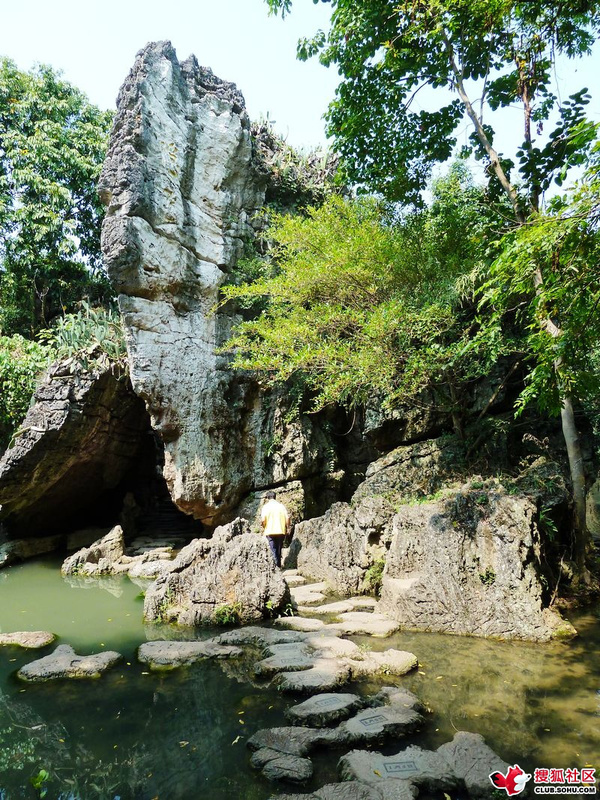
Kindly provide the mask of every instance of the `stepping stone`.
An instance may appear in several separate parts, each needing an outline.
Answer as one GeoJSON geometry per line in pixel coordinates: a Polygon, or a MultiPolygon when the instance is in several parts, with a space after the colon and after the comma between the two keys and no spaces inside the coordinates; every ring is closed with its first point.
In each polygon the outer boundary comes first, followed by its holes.
{"type": "Polygon", "coordinates": [[[385,615],[374,612],[362,612],[354,611],[341,614],[338,622],[327,625],[327,629],[346,634],[364,634],[384,638],[397,631],[400,627],[399,623],[390,619],[385,615]]]}
{"type": "Polygon", "coordinates": [[[218,638],[199,642],[189,641],[158,641],[146,642],[138,648],[138,660],[148,665],[151,669],[156,671],[173,669],[208,658],[229,658],[241,656],[244,651],[239,647],[220,644],[218,638]]]}
{"type": "Polygon", "coordinates": [[[251,766],[262,771],[263,776],[269,781],[287,781],[295,783],[304,783],[312,777],[313,767],[309,759],[276,751],[269,748],[261,748],[252,755],[250,762],[251,766]]]}
{"type": "Polygon", "coordinates": [[[302,694],[311,694],[330,691],[348,682],[352,678],[351,668],[336,658],[317,658],[310,669],[297,672],[282,673],[278,679],[278,686],[281,691],[302,694]]]}
{"type": "Polygon", "coordinates": [[[323,582],[318,584],[306,584],[306,585],[290,587],[290,593],[292,600],[297,606],[308,605],[315,603],[320,603],[326,599],[326,594],[327,584],[323,582]]]}
{"type": "Polygon", "coordinates": [[[314,665],[314,658],[309,655],[307,647],[304,643],[293,643],[291,644],[285,644],[275,645],[269,648],[270,656],[257,663],[254,668],[255,674],[259,676],[270,676],[276,673],[309,669],[314,665]]]}
{"type": "Polygon", "coordinates": [[[437,753],[414,746],[410,746],[394,755],[384,756],[380,753],[361,750],[354,750],[342,757],[338,763],[338,771],[342,780],[357,780],[377,788],[381,780],[407,781],[414,786],[429,792],[452,791],[460,787],[460,782],[445,759],[437,753]]]}
{"type": "Polygon", "coordinates": [[[374,598],[366,596],[350,597],[346,602],[352,605],[354,609],[375,609],[377,605],[377,600],[374,598]]]}
{"type": "Polygon", "coordinates": [[[320,693],[286,710],[285,715],[292,723],[314,727],[325,727],[333,723],[346,719],[363,706],[364,702],[358,695],[347,693],[320,693]]]}
{"type": "Polygon", "coordinates": [[[344,601],[339,601],[312,607],[314,606],[299,606],[298,609],[301,613],[318,614],[337,614],[352,611],[354,607],[351,603],[344,601]]]}
{"type": "Polygon", "coordinates": [[[413,654],[406,651],[399,651],[391,648],[382,652],[368,652],[364,654],[361,661],[353,660],[352,665],[353,672],[355,677],[359,677],[382,673],[390,675],[403,675],[418,667],[418,658],[413,654]]]}
{"type": "Polygon", "coordinates": [[[329,745],[338,740],[335,731],[327,730],[317,730],[307,727],[288,727],[267,728],[257,731],[247,742],[248,747],[253,751],[257,751],[266,748],[280,753],[304,757],[316,747],[329,745]]]}
{"type": "Polygon", "coordinates": [[[421,728],[424,722],[424,718],[412,708],[396,704],[395,705],[361,710],[353,717],[342,723],[338,729],[342,734],[345,742],[352,745],[360,744],[369,745],[381,743],[390,738],[402,737],[421,728]]]}
{"type": "Polygon", "coordinates": [[[291,575],[284,573],[283,577],[287,584],[290,588],[295,587],[302,586],[307,583],[307,579],[302,576],[297,574],[291,575]]]}
{"type": "Polygon", "coordinates": [[[499,771],[505,774],[510,765],[503,761],[485,742],[481,735],[462,731],[456,733],[452,741],[443,745],[437,749],[437,753],[444,758],[459,779],[463,780],[469,796],[475,798],[488,798],[490,794],[490,785],[489,775],[494,772],[499,771]]]}
{"type": "Polygon", "coordinates": [[[403,688],[389,687],[383,687],[378,693],[368,700],[369,707],[378,707],[382,705],[390,705],[399,704],[423,713],[425,711],[425,707],[418,697],[408,690],[403,688]]]}
{"type": "Polygon", "coordinates": [[[304,643],[317,652],[321,658],[348,658],[357,659],[362,658],[363,654],[360,648],[356,643],[338,636],[333,636],[325,629],[323,633],[319,632],[306,634],[304,643]]]}
{"type": "Polygon", "coordinates": [[[325,627],[325,623],[321,620],[301,617],[280,617],[273,621],[275,625],[298,631],[309,632],[319,631],[325,627]]]}
{"type": "Polygon", "coordinates": [[[89,678],[97,678],[115,664],[122,659],[122,655],[114,651],[110,651],[84,656],[78,656],[70,645],[59,645],[52,654],[24,666],[17,673],[18,678],[27,682],[44,682],[64,678],[76,679],[89,678]]]}
{"type": "Polygon", "coordinates": [[[56,637],[53,633],[42,631],[32,631],[30,632],[16,632],[4,634],[0,634],[0,646],[17,646],[28,649],[40,649],[50,644],[55,641],[56,637]]]}
{"type": "MultiPolygon", "coordinates": [[[[275,628],[265,628],[257,626],[248,626],[219,634],[217,638],[220,644],[227,645],[254,645],[265,648],[271,645],[286,643],[294,643],[302,641],[304,637],[303,633],[290,630],[279,630],[275,628]]],[[[280,618],[283,619],[295,619],[293,618],[280,618]]],[[[276,624],[280,620],[275,620],[276,624]]]]}

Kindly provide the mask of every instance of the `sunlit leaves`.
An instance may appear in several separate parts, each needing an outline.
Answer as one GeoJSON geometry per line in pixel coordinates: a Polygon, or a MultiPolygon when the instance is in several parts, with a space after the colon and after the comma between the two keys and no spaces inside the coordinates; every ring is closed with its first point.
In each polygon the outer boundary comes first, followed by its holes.
{"type": "Polygon", "coordinates": [[[18,331],[29,336],[87,293],[105,293],[108,288],[103,278],[100,244],[101,207],[96,194],[96,184],[106,148],[111,115],[92,106],[82,94],[47,67],[40,67],[31,73],[20,72],[12,62],[3,58],[0,62],[0,328],[4,332],[18,331]]]}

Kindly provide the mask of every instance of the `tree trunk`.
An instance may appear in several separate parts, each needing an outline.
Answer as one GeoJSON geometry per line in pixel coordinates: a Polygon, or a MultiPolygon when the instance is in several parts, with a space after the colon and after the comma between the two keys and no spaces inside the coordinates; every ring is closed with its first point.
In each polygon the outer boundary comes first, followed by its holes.
{"type": "Polygon", "coordinates": [[[586,567],[586,558],[588,542],[586,511],[586,481],[579,435],[576,427],[573,407],[570,397],[566,396],[562,399],[561,418],[563,435],[565,440],[573,489],[574,512],[573,555],[578,574],[585,583],[589,583],[590,577],[586,567]]]}
{"type": "MultiPolygon", "coordinates": [[[[561,419],[563,436],[565,441],[573,490],[574,510],[573,528],[574,556],[578,577],[588,584],[590,578],[585,565],[585,557],[590,540],[586,517],[586,484],[579,435],[576,427],[571,399],[561,390],[560,361],[556,361],[554,366],[561,403],[561,419]]],[[[518,193],[504,171],[497,152],[492,146],[466,92],[462,73],[457,64],[451,42],[443,30],[442,36],[450,64],[455,78],[457,91],[474,126],[479,139],[487,154],[498,179],[511,202],[517,222],[521,225],[525,224],[526,218],[519,201],[518,193]]],[[[539,320],[540,327],[553,337],[558,338],[562,332],[549,316],[539,320]]],[[[531,130],[527,128],[531,112],[529,96],[525,88],[522,98],[525,104],[526,133],[531,141],[531,130]]],[[[536,294],[540,295],[543,287],[543,274],[539,267],[534,271],[533,284],[536,294]]],[[[539,201],[539,194],[534,186],[530,200],[536,212],[539,201]]]]}

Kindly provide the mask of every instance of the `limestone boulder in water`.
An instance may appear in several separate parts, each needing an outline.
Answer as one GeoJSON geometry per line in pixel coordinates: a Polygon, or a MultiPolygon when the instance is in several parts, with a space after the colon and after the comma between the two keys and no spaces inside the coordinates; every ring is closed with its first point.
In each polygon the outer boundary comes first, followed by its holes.
{"type": "Polygon", "coordinates": [[[211,539],[196,539],[184,548],[164,573],[148,589],[144,605],[144,615],[147,620],[176,622],[182,625],[197,625],[237,619],[243,622],[267,618],[282,607],[288,597],[287,586],[280,571],[276,566],[265,537],[251,533],[249,523],[239,517],[231,523],[216,529],[211,539]]]}
{"type": "Polygon", "coordinates": [[[18,646],[27,649],[40,649],[52,643],[56,637],[53,633],[45,631],[22,631],[10,633],[0,633],[0,646],[18,646]]]}
{"type": "Polygon", "coordinates": [[[85,547],[66,559],[63,563],[61,570],[63,574],[68,575],[76,574],[91,575],[111,574],[114,570],[114,566],[118,563],[125,551],[124,536],[121,526],[117,525],[104,536],[89,547],[85,547]]]}
{"type": "Polygon", "coordinates": [[[573,627],[552,610],[544,607],[541,575],[541,541],[535,522],[536,508],[529,498],[507,494],[497,482],[479,490],[466,486],[438,502],[401,506],[393,521],[393,535],[383,576],[380,610],[408,628],[462,634],[540,641],[576,635],[573,627]]]}
{"type": "Polygon", "coordinates": [[[70,645],[60,645],[49,655],[24,666],[17,672],[17,677],[26,682],[43,682],[65,678],[77,679],[90,678],[97,678],[123,658],[118,652],[109,651],[83,656],[78,655],[70,645]]]}

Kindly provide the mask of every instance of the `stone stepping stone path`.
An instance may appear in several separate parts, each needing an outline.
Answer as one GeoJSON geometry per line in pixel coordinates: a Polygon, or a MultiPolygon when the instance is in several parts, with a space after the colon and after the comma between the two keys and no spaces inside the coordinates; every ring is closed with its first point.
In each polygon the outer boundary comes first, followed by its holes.
{"type": "Polygon", "coordinates": [[[326,631],[341,635],[368,635],[385,638],[400,629],[400,624],[384,615],[376,612],[352,611],[340,614],[337,621],[326,624],[321,620],[309,617],[281,617],[273,621],[275,625],[299,631],[326,631]]]}
{"type": "Polygon", "coordinates": [[[284,579],[290,588],[295,587],[301,586],[309,582],[305,577],[300,575],[297,570],[284,570],[282,574],[283,574],[284,579]]]}
{"type": "Polygon", "coordinates": [[[365,701],[356,694],[346,693],[320,693],[286,710],[285,714],[288,720],[294,724],[305,725],[311,727],[321,728],[346,719],[358,710],[364,707],[365,701]]]}
{"type": "Polygon", "coordinates": [[[354,605],[347,601],[339,601],[312,607],[314,606],[298,606],[298,611],[301,613],[315,614],[319,615],[324,614],[337,614],[347,612],[354,610],[354,605]]]}
{"type": "Polygon", "coordinates": [[[17,632],[0,634],[0,646],[17,646],[28,649],[40,649],[47,646],[55,641],[56,637],[54,634],[46,631],[31,631],[27,632],[17,632]]]}
{"type": "Polygon", "coordinates": [[[322,603],[326,598],[326,594],[328,587],[326,582],[320,582],[318,583],[306,584],[302,585],[290,586],[290,593],[292,601],[292,605],[296,607],[322,603]]]}
{"type": "MultiPolygon", "coordinates": [[[[396,690],[386,694],[375,695],[369,702],[377,708],[364,708],[333,728],[297,726],[266,729],[257,732],[248,741],[249,748],[254,751],[251,761],[252,766],[262,770],[264,776],[271,780],[284,780],[301,783],[298,774],[312,776],[312,766],[292,762],[290,774],[286,772],[286,762],[276,760],[275,753],[308,761],[307,755],[317,748],[332,747],[345,747],[361,744],[383,743],[391,737],[401,737],[420,728],[424,721],[418,709],[422,708],[418,699],[410,693],[402,690],[396,690]]],[[[354,695],[347,695],[337,709],[344,707],[346,713],[352,713],[350,709],[369,704],[368,700],[362,700],[354,695]]],[[[323,694],[309,700],[313,712],[319,703],[331,706],[336,695],[323,694]]]]}
{"type": "Polygon", "coordinates": [[[312,793],[299,795],[283,794],[272,796],[272,800],[358,800],[415,800],[421,791],[439,794],[452,792],[467,793],[468,797],[478,800],[487,800],[491,795],[492,788],[489,779],[489,774],[495,771],[505,772],[510,766],[491,750],[479,734],[458,731],[452,741],[441,746],[435,751],[430,751],[414,746],[408,746],[394,755],[385,756],[380,753],[367,750],[354,750],[341,757],[337,766],[342,783],[326,785],[312,793]]]}
{"type": "Polygon", "coordinates": [[[123,658],[120,654],[114,651],[106,651],[101,653],[84,656],[77,655],[73,648],[68,645],[59,645],[50,655],[32,662],[22,667],[16,674],[19,679],[26,682],[44,682],[64,678],[76,679],[91,678],[97,678],[123,658]]]}

